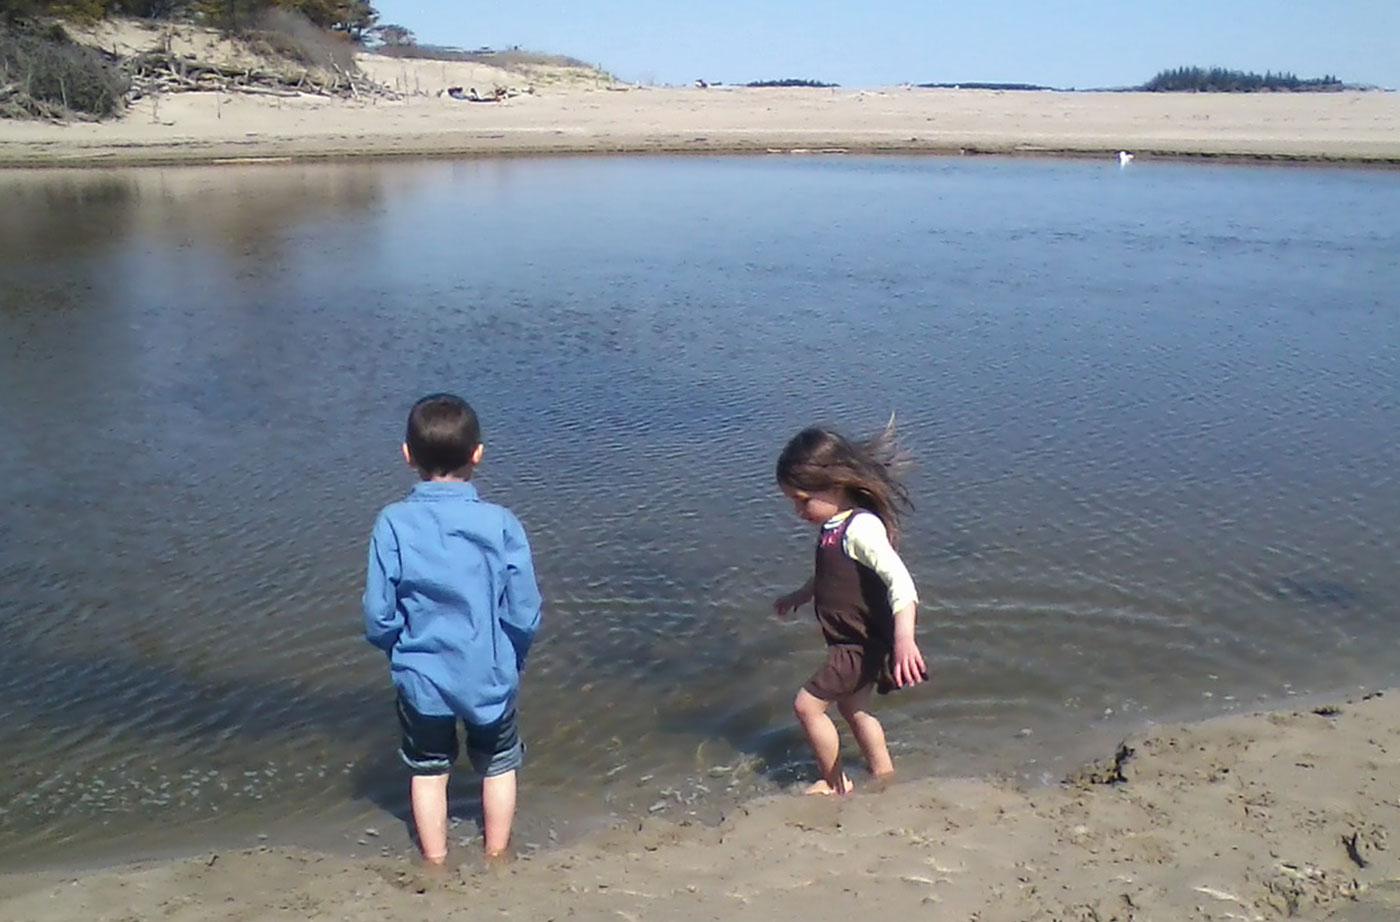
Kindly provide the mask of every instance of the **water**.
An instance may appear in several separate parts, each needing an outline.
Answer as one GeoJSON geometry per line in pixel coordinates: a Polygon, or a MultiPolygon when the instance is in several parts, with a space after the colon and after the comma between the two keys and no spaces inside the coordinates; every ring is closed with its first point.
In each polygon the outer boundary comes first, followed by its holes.
{"type": "MultiPolygon", "coordinates": [[[[518,841],[543,847],[618,816],[704,816],[806,776],[810,760],[790,715],[791,696],[822,656],[813,623],[777,624],[767,605],[807,577],[813,536],[772,486],[772,463],[788,435],[814,420],[868,432],[893,413],[916,462],[904,551],[923,596],[919,624],[933,682],[879,702],[898,766],[908,775],[994,770],[1051,779],[1082,741],[1156,720],[1214,714],[1296,694],[1396,681],[1400,462],[1400,174],[1380,172],[1016,160],[777,158],[519,160],[0,174],[0,624],[0,867],[121,858],[261,841],[303,842],[361,853],[405,849],[403,777],[384,661],[358,636],[364,545],[375,512],[412,485],[396,454],[407,406],[430,389],[463,392],[485,422],[482,493],[515,509],[531,534],[547,604],[546,628],[526,676],[522,721],[530,746],[518,841]]],[[[463,837],[471,836],[470,778],[455,789],[463,837]]]]}

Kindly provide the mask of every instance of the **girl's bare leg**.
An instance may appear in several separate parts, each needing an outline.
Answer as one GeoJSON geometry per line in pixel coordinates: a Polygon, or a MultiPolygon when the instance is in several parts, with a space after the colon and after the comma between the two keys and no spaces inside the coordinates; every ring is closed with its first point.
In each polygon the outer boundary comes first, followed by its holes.
{"type": "Polygon", "coordinates": [[[483,823],[484,831],[484,849],[487,857],[499,857],[504,854],[509,843],[516,804],[517,781],[515,769],[501,774],[484,778],[482,784],[483,823]]]}
{"type": "Polygon", "coordinates": [[[838,702],[838,709],[850,727],[873,775],[878,779],[892,774],[894,770],[882,725],[868,710],[872,688],[867,687],[838,702]]]}
{"type": "Polygon", "coordinates": [[[435,775],[414,775],[411,779],[411,806],[417,833],[424,860],[431,864],[441,864],[445,861],[447,849],[447,800],[448,774],[435,775]]]}
{"type": "Polygon", "coordinates": [[[839,736],[835,725],[827,714],[828,703],[812,695],[804,689],[798,692],[794,702],[794,711],[804,730],[817,762],[820,779],[806,790],[810,794],[846,794],[852,789],[852,785],[842,770],[839,761],[839,736]]]}

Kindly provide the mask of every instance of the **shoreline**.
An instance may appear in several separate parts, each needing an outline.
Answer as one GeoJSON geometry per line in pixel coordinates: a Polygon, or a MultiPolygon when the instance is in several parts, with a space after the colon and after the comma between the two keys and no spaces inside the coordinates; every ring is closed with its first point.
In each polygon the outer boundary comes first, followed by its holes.
{"type": "Polygon", "coordinates": [[[735,807],[717,826],[642,816],[572,843],[519,858],[505,868],[485,869],[474,850],[456,849],[448,875],[432,879],[402,859],[356,858],[290,847],[262,846],[96,869],[0,873],[0,916],[41,922],[140,918],[273,920],[286,918],[406,921],[424,917],[478,918],[508,912],[529,918],[632,919],[697,916],[795,921],[844,911],[921,912],[992,922],[1075,919],[1324,919],[1377,922],[1400,914],[1400,857],[1389,847],[1400,813],[1400,689],[1309,698],[1285,707],[1142,728],[1051,786],[1026,787],[998,777],[913,779],[845,798],[774,795],[735,807]]]}
{"type": "MultiPolygon", "coordinates": [[[[181,863],[209,853],[293,851],[349,862],[406,860],[416,855],[405,799],[402,816],[387,806],[358,798],[345,801],[343,811],[331,817],[323,813],[282,824],[265,816],[209,817],[198,828],[184,827],[157,838],[150,832],[121,834],[81,846],[62,861],[50,856],[6,864],[0,858],[0,899],[7,879],[48,875],[73,877],[121,871],[130,867],[181,863]]],[[[897,765],[897,784],[934,784],[951,779],[979,779],[1024,792],[1049,791],[1129,738],[1143,737],[1163,727],[1192,727],[1249,715],[1308,709],[1372,692],[1374,687],[1363,684],[1259,696],[1250,704],[1228,704],[1223,711],[1193,701],[1153,716],[1109,717],[1072,729],[1016,731],[1014,722],[1004,727],[997,750],[981,749],[978,756],[958,758],[938,769],[899,768],[915,754],[902,754],[897,765]]],[[[555,800],[551,792],[521,792],[526,808],[517,818],[511,850],[533,858],[570,850],[637,822],[709,827],[753,805],[798,796],[811,780],[805,775],[787,784],[775,783],[734,795],[718,794],[694,810],[647,810],[650,794],[627,805],[614,804],[607,793],[590,809],[581,801],[555,800]]],[[[858,789],[872,785],[873,780],[852,745],[842,750],[858,789]]],[[[461,812],[453,814],[450,838],[456,842],[473,823],[461,812]]],[[[470,860],[471,850],[452,845],[452,860],[470,860]]],[[[698,780],[675,777],[662,780],[667,788],[698,780]]],[[[1396,703],[1400,708],[1400,686],[1395,687],[1396,703]]]]}
{"type": "MultiPolygon", "coordinates": [[[[285,152],[242,154],[232,151],[151,150],[138,153],[104,153],[52,161],[0,159],[0,171],[64,171],[216,166],[255,166],[405,162],[486,159],[521,159],[579,157],[747,157],[766,156],[819,157],[842,156],[956,158],[965,157],[1027,159],[1103,160],[1116,158],[1117,151],[1108,149],[1009,147],[960,147],[865,145],[814,148],[802,147],[768,147],[759,143],[702,149],[660,144],[601,148],[528,146],[430,145],[421,149],[285,152]]],[[[1341,168],[1400,170],[1400,157],[1357,157],[1312,155],[1225,153],[1173,151],[1139,151],[1134,156],[1144,161],[1245,166],[1290,166],[1304,168],[1341,168]]]]}
{"type": "MultiPolygon", "coordinates": [[[[333,148],[316,145],[275,144],[252,152],[241,146],[154,145],[138,148],[95,148],[49,160],[6,152],[0,139],[0,171],[47,171],[194,166],[253,166],[295,164],[492,159],[587,157],[635,157],[872,156],[950,158],[958,157],[1090,160],[1116,160],[1117,148],[1043,147],[1012,143],[997,145],[904,145],[854,141],[807,146],[780,146],[778,141],[753,138],[699,148],[684,143],[638,139],[634,143],[574,144],[490,143],[501,141],[497,135],[447,140],[436,138],[415,145],[414,139],[384,147],[333,148]]],[[[1265,153],[1135,148],[1134,159],[1159,162],[1379,169],[1400,169],[1400,156],[1360,156],[1305,153],[1265,153]]]]}
{"type": "Polygon", "coordinates": [[[1400,92],[1363,91],[1322,94],[1188,94],[896,89],[566,87],[547,88],[485,106],[428,93],[391,100],[286,99],[197,92],[143,99],[120,120],[98,123],[0,122],[0,168],[81,168],[111,166],[268,163],[358,159],[589,155],[805,155],[870,154],[954,156],[1116,157],[1119,149],[1149,159],[1400,168],[1400,92]]]}

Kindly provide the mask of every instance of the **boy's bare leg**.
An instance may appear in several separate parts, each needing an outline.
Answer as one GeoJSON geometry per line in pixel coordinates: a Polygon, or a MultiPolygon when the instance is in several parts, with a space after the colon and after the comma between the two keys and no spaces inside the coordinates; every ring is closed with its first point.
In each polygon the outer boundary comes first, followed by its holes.
{"type": "Polygon", "coordinates": [[[868,710],[871,697],[871,687],[867,687],[838,702],[838,709],[850,727],[873,775],[878,779],[891,775],[894,770],[882,725],[868,710]]]}
{"type": "Polygon", "coordinates": [[[846,794],[854,788],[841,768],[839,760],[839,736],[835,725],[827,714],[828,703],[801,689],[794,700],[794,711],[804,730],[817,762],[820,780],[809,787],[806,792],[810,794],[846,794]]]}
{"type": "Polygon", "coordinates": [[[446,860],[448,811],[447,802],[448,774],[435,775],[414,775],[411,780],[411,804],[417,833],[424,860],[431,864],[441,864],[446,860]]]}
{"type": "Polygon", "coordinates": [[[509,843],[516,804],[517,788],[517,774],[515,769],[504,773],[484,778],[482,784],[483,823],[484,833],[484,849],[487,857],[498,857],[504,854],[509,843]]]}

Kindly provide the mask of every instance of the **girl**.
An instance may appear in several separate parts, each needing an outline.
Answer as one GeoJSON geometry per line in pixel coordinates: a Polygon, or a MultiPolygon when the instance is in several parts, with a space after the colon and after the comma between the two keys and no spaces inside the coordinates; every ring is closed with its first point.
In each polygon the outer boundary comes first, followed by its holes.
{"type": "Polygon", "coordinates": [[[812,600],[827,646],[826,660],[797,694],[793,707],[816,757],[821,779],[806,789],[809,794],[846,794],[854,788],[839,763],[839,734],[827,711],[834,702],[856,739],[875,779],[890,775],[894,770],[881,724],[869,711],[872,688],[882,694],[896,688],[919,684],[926,679],[926,666],[915,639],[916,588],[897,552],[899,506],[909,507],[907,492],[891,472],[901,461],[895,449],[892,422],[882,433],[862,443],[852,442],[832,431],[808,427],[790,440],[777,461],[777,482],[800,518],[819,527],[814,576],[801,588],[774,601],[774,612],[782,618],[812,600]]]}

